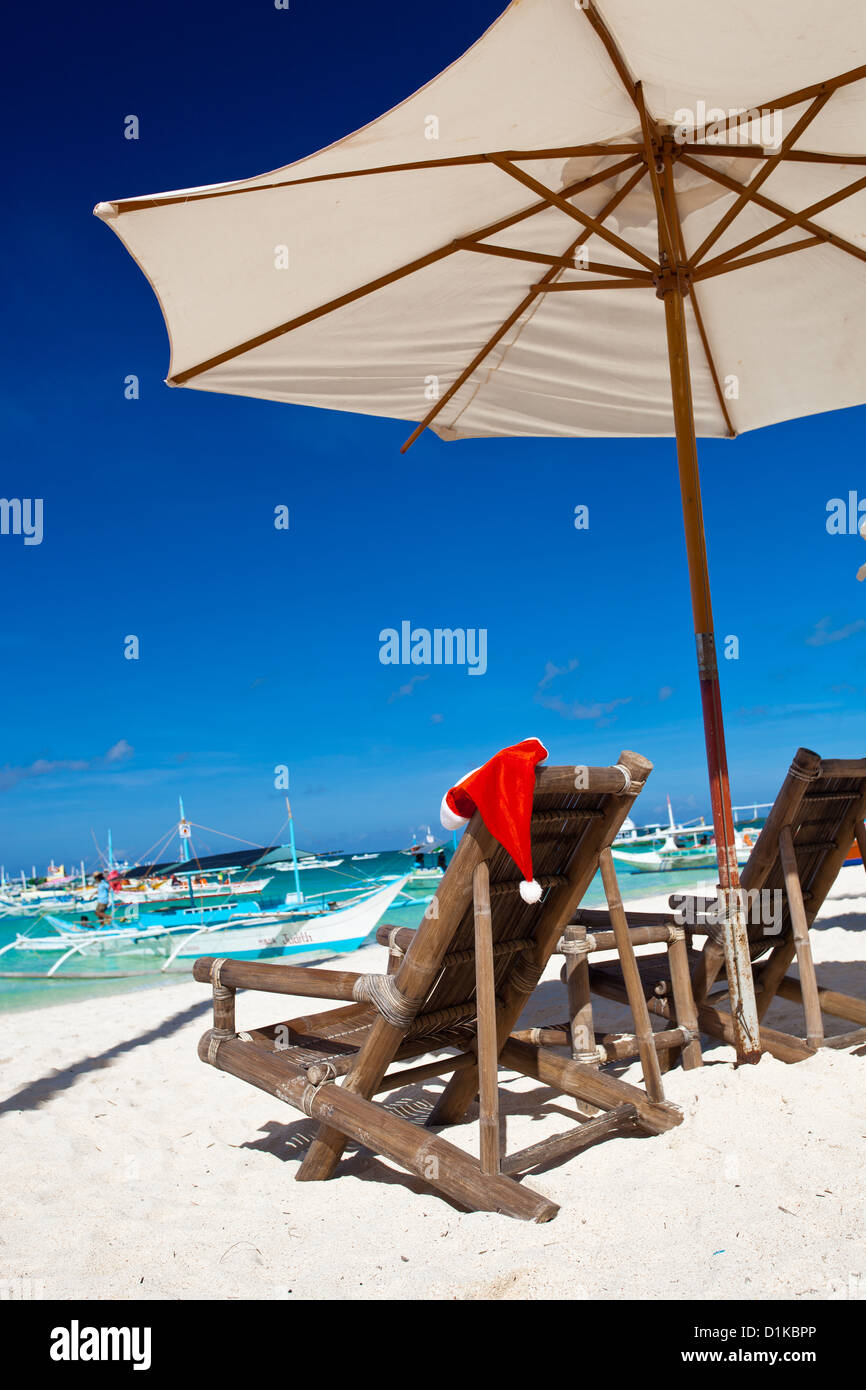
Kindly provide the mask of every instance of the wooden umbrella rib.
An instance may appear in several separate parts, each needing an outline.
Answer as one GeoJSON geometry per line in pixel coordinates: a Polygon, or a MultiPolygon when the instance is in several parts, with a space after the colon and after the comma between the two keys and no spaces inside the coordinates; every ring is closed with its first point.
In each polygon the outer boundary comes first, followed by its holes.
{"type": "Polygon", "coordinates": [[[228,349],[195,366],[178,373],[168,378],[169,384],[180,386],[195,377],[260,346],[389,285],[454,253],[459,249],[454,241],[327,302],[292,319],[228,349]]]}
{"type": "Polygon", "coordinates": [[[832,93],[828,91],[818,95],[799,119],[785,138],[778,152],[770,156],[708,235],[692,257],[693,265],[699,264],[711,248],[723,234],[749,202],[752,196],[777,168],[784,155],[797,141],[830,99],[832,93]]]}
{"type": "MultiPolygon", "coordinates": [[[[156,197],[118,200],[111,204],[117,215],[158,208],[299,186],[379,175],[484,164],[487,160],[486,152],[471,155],[449,156],[438,159],[405,162],[340,171],[274,182],[181,193],[156,197]]],[[[640,153],[641,146],[633,142],[619,142],[609,145],[600,143],[535,150],[508,150],[499,152],[506,158],[525,161],[640,153]]]]}
{"type": "Polygon", "coordinates": [[[853,155],[812,152],[805,150],[789,150],[783,157],[785,162],[797,162],[822,163],[830,165],[843,165],[861,166],[866,164],[866,155],[853,155]]]}
{"type": "Polygon", "coordinates": [[[806,226],[811,218],[853,195],[866,189],[866,175],[855,182],[805,208],[798,214],[791,214],[776,227],[767,230],[727,250],[717,259],[729,261],[751,250],[756,246],[789,230],[795,225],[806,226]]]}
{"type": "MultiPolygon", "coordinates": [[[[690,298],[695,321],[721,413],[730,438],[736,437],[737,432],[729,413],[721,382],[709,341],[693,281],[690,279],[690,298]]],[[[670,206],[672,224],[678,252],[678,259],[683,265],[691,266],[686,251],[682,225],[676,200],[676,191],[672,164],[665,160],[664,169],[664,189],[666,199],[670,206]]]]}
{"type": "MultiPolygon", "coordinates": [[[[537,297],[536,291],[530,290],[518,305],[481,348],[417,426],[401,447],[401,453],[405,453],[434,421],[449,402],[471,377],[505,335],[531,306],[537,297]]],[[[645,168],[641,165],[603,207],[599,216],[605,217],[611,214],[645,176],[645,168]]],[[[585,229],[567,250],[566,257],[574,254],[578,247],[588,239],[590,232],[585,229]]],[[[550,283],[562,271],[552,267],[542,283],[550,283]]]]}
{"type": "Polygon", "coordinates": [[[582,0],[580,7],[605,49],[615,70],[621,81],[624,88],[634,103],[640,114],[641,108],[636,91],[637,85],[622,52],[597,8],[593,0],[582,0]]]}
{"type": "Polygon", "coordinates": [[[811,85],[765,103],[761,103],[758,109],[782,109],[802,103],[827,91],[831,94],[844,86],[866,79],[866,65],[861,65],[837,76],[811,85]]]}
{"type": "MultiPolygon", "coordinates": [[[[616,142],[609,144],[602,142],[573,146],[555,147],[546,149],[520,150],[504,150],[499,152],[506,158],[519,161],[606,156],[610,154],[636,154],[641,152],[641,144],[633,141],[616,142]]],[[[476,156],[480,160],[486,159],[486,155],[476,156]]]]}
{"type": "Polygon", "coordinates": [[[737,270],[765,261],[818,245],[825,244],[824,237],[812,236],[799,241],[775,248],[731,262],[714,262],[698,268],[694,273],[693,280],[701,281],[737,270]]]}
{"type": "Polygon", "coordinates": [[[556,207],[588,230],[613,245],[619,250],[651,271],[657,271],[657,265],[640,250],[607,229],[598,221],[571,204],[566,197],[548,188],[533,177],[507,160],[495,155],[489,155],[488,159],[505,173],[536,193],[540,197],[545,198],[552,207],[556,207]]]}
{"type": "MultiPolygon", "coordinates": [[[[738,257],[755,246],[779,235],[793,226],[798,226],[836,247],[866,262],[865,251],[811,220],[812,216],[817,209],[823,210],[866,187],[866,177],[801,212],[795,212],[760,193],[752,194],[752,201],[781,218],[781,224],[731,249],[701,268],[705,270],[738,257]]],[[[701,172],[704,176],[736,192],[741,192],[744,186],[736,180],[688,155],[680,155],[681,161],[689,167],[701,172]]]]}
{"type": "Polygon", "coordinates": [[[728,431],[729,438],[737,437],[737,431],[730,417],[721,383],[710,346],[694,284],[690,288],[690,300],[698,331],[716,394],[718,403],[728,431]]]}
{"type": "Polygon", "coordinates": [[[550,256],[518,248],[496,246],[468,238],[459,238],[457,244],[461,250],[471,251],[507,259],[517,260],[550,266],[565,269],[574,268],[574,260],[561,257],[550,256]]]}
{"type": "Polygon", "coordinates": [[[481,242],[473,238],[459,238],[458,243],[460,249],[472,251],[508,259],[513,259],[550,266],[560,269],[578,269],[584,272],[609,274],[644,281],[649,284],[653,283],[653,276],[648,272],[639,272],[629,267],[625,267],[603,262],[589,261],[578,265],[574,257],[567,258],[525,250],[521,248],[503,247],[481,242]]]}
{"type": "MultiPolygon", "coordinates": [[[[701,154],[716,157],[737,157],[757,159],[764,159],[768,157],[764,146],[756,145],[743,145],[715,144],[711,142],[686,142],[678,145],[679,151],[693,154],[701,154]]],[[[848,155],[812,152],[807,150],[788,150],[782,157],[782,162],[795,162],[822,163],[832,165],[850,165],[854,166],[866,164],[866,155],[848,155]]]]}
{"type": "Polygon", "coordinates": [[[765,147],[761,145],[745,144],[738,145],[715,143],[707,141],[685,141],[677,141],[677,148],[679,152],[699,153],[721,157],[738,157],[758,159],[763,159],[767,157],[765,147]]]}
{"type": "MultiPolygon", "coordinates": [[[[459,243],[455,240],[441,247],[349,292],[229,349],[207,360],[168,378],[169,385],[181,386],[191,379],[242,354],[345,306],[460,250],[459,243]]],[[[477,239],[495,234],[547,210],[550,205],[545,198],[529,207],[509,215],[474,232],[469,239],[477,239]]],[[[639,162],[636,156],[630,156],[618,164],[570,185],[566,192],[570,195],[604,181],[639,162]]]]}
{"type": "Polygon", "coordinates": [[[576,265],[577,269],[587,272],[613,275],[631,279],[651,284],[655,284],[655,275],[647,271],[643,272],[631,267],[625,267],[606,262],[589,261],[585,263],[576,265]]]}
{"type": "Polygon", "coordinates": [[[830,94],[845,86],[866,78],[866,65],[862,65],[836,77],[819,82],[767,102],[758,103],[717,124],[719,133],[726,131],[734,124],[739,124],[749,111],[782,110],[812,99],[826,92],[830,94]]]}
{"type": "Polygon", "coordinates": [[[653,288],[652,280],[646,279],[623,279],[619,278],[610,280],[588,281],[562,282],[546,285],[540,283],[532,287],[534,291],[540,294],[544,293],[617,289],[626,289],[639,288],[644,289],[653,288]]]}
{"type": "Polygon", "coordinates": [[[645,155],[657,211],[659,238],[671,266],[677,263],[679,259],[661,191],[657,166],[657,151],[654,144],[654,134],[644,99],[642,84],[637,83],[634,94],[640,117],[644,141],[645,155]]]}

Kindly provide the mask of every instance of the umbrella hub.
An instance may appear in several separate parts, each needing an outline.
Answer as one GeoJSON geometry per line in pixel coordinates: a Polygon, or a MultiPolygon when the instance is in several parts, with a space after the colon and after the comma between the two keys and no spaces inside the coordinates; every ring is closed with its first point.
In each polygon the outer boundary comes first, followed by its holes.
{"type": "Polygon", "coordinates": [[[689,268],[684,264],[670,265],[662,254],[660,269],[653,277],[653,282],[656,287],[656,296],[662,300],[669,294],[677,290],[684,296],[689,295],[691,284],[691,276],[689,268]]]}

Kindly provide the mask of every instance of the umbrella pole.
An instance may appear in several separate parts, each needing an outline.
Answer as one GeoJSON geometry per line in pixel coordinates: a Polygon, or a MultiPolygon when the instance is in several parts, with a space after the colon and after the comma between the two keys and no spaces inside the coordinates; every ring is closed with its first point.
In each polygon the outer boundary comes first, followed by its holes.
{"type": "Polygon", "coordinates": [[[738,1060],[755,1063],[761,1055],[760,1037],[746,921],[740,887],[713,624],[688,354],[683,285],[680,275],[670,270],[658,288],[665,310],[678,461],[689,570],[714,829],[718,860],[720,899],[724,906],[724,952],[738,1060]]]}

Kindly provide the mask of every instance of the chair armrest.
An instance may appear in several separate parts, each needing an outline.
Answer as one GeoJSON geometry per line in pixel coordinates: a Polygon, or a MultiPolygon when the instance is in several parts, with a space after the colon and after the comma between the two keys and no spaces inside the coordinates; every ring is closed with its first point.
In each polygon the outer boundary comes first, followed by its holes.
{"type": "MultiPolygon", "coordinates": [[[[612,925],[609,912],[604,909],[577,909],[567,925],[572,926],[584,926],[590,931],[610,929],[612,925]]],[[[673,912],[641,911],[630,909],[626,903],[624,909],[629,927],[645,927],[666,926],[674,921],[673,912]]]]}
{"type": "Polygon", "coordinates": [[[377,943],[386,947],[390,947],[394,944],[400,948],[401,952],[405,952],[409,947],[417,934],[416,929],[385,923],[380,923],[375,932],[377,943]]]}
{"type": "MultiPolygon", "coordinates": [[[[261,991],[334,1000],[354,1001],[353,987],[362,976],[354,972],[320,970],[297,966],[289,966],[267,962],[253,962],[224,959],[219,970],[219,983],[232,989],[245,988],[261,991]]],[[[213,970],[217,957],[203,957],[195,961],[193,968],[193,978],[204,983],[213,983],[213,970]]]]}

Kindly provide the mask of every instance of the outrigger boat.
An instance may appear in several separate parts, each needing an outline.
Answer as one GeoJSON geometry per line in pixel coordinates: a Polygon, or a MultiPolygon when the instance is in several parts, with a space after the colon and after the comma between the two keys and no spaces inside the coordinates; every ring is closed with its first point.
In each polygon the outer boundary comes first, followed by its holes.
{"type": "MultiPolygon", "coordinates": [[[[298,855],[297,869],[300,870],[333,868],[343,863],[343,858],[329,859],[319,858],[313,855],[298,855]]],[[[291,862],[275,863],[271,866],[278,871],[294,871],[295,865],[291,862]]]]}
{"type": "Polygon", "coordinates": [[[186,922],[165,921],[157,924],[137,924],[90,929],[54,917],[47,919],[53,928],[51,935],[38,937],[21,934],[0,950],[0,957],[11,952],[58,955],[58,959],[45,972],[0,971],[1,978],[106,979],[158,973],[187,973],[188,967],[173,969],[175,961],[193,959],[207,949],[226,957],[253,960],[290,958],[295,964],[353,951],[367,938],[385,911],[404,890],[408,874],[324,912],[296,907],[276,912],[241,910],[228,921],[195,920],[208,909],[190,909],[186,922]],[[151,953],[165,958],[158,970],[129,972],[104,970],[92,976],[74,970],[60,976],[61,967],[74,958],[151,953]]]}
{"type": "MultiPolygon", "coordinates": [[[[647,826],[639,829],[630,822],[626,823],[612,845],[611,854],[618,866],[632,872],[673,872],[683,870],[711,868],[718,862],[712,828],[705,825],[703,821],[698,824],[676,824],[669,797],[667,799],[669,823],[666,827],[660,824],[647,826]]],[[[756,827],[735,828],[735,840],[738,864],[745,864],[758,835],[756,827]]]]}
{"type": "Polygon", "coordinates": [[[383,914],[405,888],[408,876],[403,876],[371,893],[325,912],[305,917],[297,912],[264,912],[246,922],[240,920],[222,928],[204,927],[196,934],[185,939],[173,953],[171,959],[197,958],[203,951],[245,960],[289,959],[294,963],[303,963],[327,956],[354,951],[365,941],[383,914]]]}
{"type": "MultiPolygon", "coordinates": [[[[689,833],[678,829],[676,836],[667,833],[659,846],[632,851],[612,847],[611,854],[617,864],[632,872],[672,872],[682,870],[710,868],[717,864],[714,836],[705,828],[700,834],[709,837],[706,844],[679,845],[678,840],[689,833]]],[[[757,837],[757,831],[735,831],[737,860],[739,865],[746,864],[757,837]]]]}
{"type": "Polygon", "coordinates": [[[413,856],[415,860],[415,867],[410,876],[410,886],[417,885],[428,885],[438,881],[443,877],[444,871],[439,865],[427,866],[424,861],[425,856],[437,855],[444,848],[443,844],[437,843],[428,825],[423,841],[418,841],[401,850],[400,853],[413,856]]]}
{"type": "Polygon", "coordinates": [[[271,880],[269,876],[253,880],[249,879],[233,882],[230,875],[225,882],[211,881],[202,873],[181,876],[172,874],[171,879],[161,881],[153,880],[145,881],[141,887],[124,886],[115,891],[115,901],[127,906],[139,903],[180,903],[188,900],[188,894],[182,891],[187,878],[194,897],[209,900],[227,900],[240,895],[251,896],[261,892],[271,880]]]}

